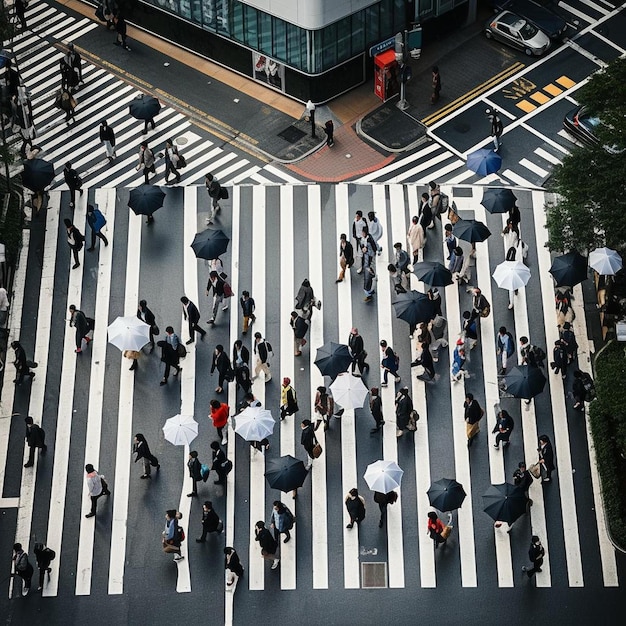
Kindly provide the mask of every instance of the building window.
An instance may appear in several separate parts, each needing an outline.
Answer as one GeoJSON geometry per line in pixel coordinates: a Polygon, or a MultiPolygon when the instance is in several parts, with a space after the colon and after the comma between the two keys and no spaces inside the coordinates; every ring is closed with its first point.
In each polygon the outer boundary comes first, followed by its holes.
{"type": "Polygon", "coordinates": [[[258,50],[263,52],[271,56],[272,54],[272,17],[268,14],[259,11],[257,12],[258,34],[258,50]]]}
{"type": "Polygon", "coordinates": [[[292,24],[286,23],[287,58],[287,63],[295,67],[306,71],[306,61],[307,57],[306,44],[306,31],[292,24]]]}
{"type": "Polygon", "coordinates": [[[257,10],[249,6],[244,6],[244,43],[257,51],[259,48],[257,18],[257,10]]]}
{"type": "Polygon", "coordinates": [[[323,68],[336,66],[337,60],[337,23],[328,26],[321,30],[322,34],[321,65],[323,68]]]}
{"type": "Polygon", "coordinates": [[[367,45],[372,45],[378,42],[380,31],[379,24],[380,4],[376,4],[365,9],[366,39],[367,45]]]}
{"type": "Polygon", "coordinates": [[[351,15],[337,22],[337,61],[340,62],[347,60],[352,56],[352,24],[351,15]]]}
{"type": "Polygon", "coordinates": [[[283,61],[287,61],[287,45],[286,22],[277,18],[273,18],[273,50],[272,54],[275,58],[283,61]]]}
{"type": "Polygon", "coordinates": [[[236,40],[243,42],[244,40],[244,22],[243,7],[240,3],[236,3],[232,5],[231,15],[231,19],[232,37],[236,40]]]}
{"type": "Polygon", "coordinates": [[[366,45],[365,38],[365,12],[362,10],[352,16],[351,36],[353,55],[364,50],[366,45]]]}

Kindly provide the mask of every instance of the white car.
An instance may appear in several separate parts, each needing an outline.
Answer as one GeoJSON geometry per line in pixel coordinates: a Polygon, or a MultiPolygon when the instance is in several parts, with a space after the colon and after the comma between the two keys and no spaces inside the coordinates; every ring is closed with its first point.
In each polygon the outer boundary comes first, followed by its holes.
{"type": "Polygon", "coordinates": [[[550,46],[550,41],[549,37],[534,25],[513,13],[509,11],[503,11],[497,15],[485,25],[485,36],[489,39],[496,39],[506,44],[524,51],[529,56],[539,56],[547,51],[550,46]]]}

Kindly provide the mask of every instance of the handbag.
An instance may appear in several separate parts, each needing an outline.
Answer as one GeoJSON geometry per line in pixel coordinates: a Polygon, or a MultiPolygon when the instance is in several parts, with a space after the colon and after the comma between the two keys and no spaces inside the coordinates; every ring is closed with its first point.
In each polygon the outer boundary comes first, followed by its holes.
{"type": "Polygon", "coordinates": [[[413,410],[410,412],[409,419],[407,425],[407,430],[412,431],[416,431],[417,429],[417,423],[416,423],[419,419],[419,415],[417,411],[413,410]]]}
{"type": "Polygon", "coordinates": [[[452,526],[448,525],[445,525],[441,533],[441,535],[442,539],[447,540],[449,537],[452,531],[452,526]]]}
{"type": "Polygon", "coordinates": [[[187,163],[183,155],[177,153],[178,158],[178,162],[177,165],[179,169],[187,166],[187,163]]]}
{"type": "Polygon", "coordinates": [[[219,198],[224,200],[229,199],[229,193],[227,189],[223,187],[221,187],[220,190],[219,198]]]}
{"type": "Polygon", "coordinates": [[[216,532],[221,533],[224,531],[224,524],[222,520],[220,519],[218,522],[217,529],[216,527],[216,532]]]}
{"type": "Polygon", "coordinates": [[[186,346],[179,342],[178,346],[177,347],[177,353],[179,358],[183,358],[187,356],[187,351],[186,346]]]}
{"type": "Polygon", "coordinates": [[[529,467],[528,470],[535,479],[539,479],[541,476],[541,464],[538,462],[529,467]]]}
{"type": "Polygon", "coordinates": [[[151,327],[151,331],[154,336],[158,336],[160,334],[160,330],[158,326],[159,325],[153,324],[151,327]]]}
{"type": "Polygon", "coordinates": [[[312,454],[313,458],[318,458],[321,456],[322,452],[323,451],[321,446],[318,441],[314,446],[312,450],[312,454]]]}

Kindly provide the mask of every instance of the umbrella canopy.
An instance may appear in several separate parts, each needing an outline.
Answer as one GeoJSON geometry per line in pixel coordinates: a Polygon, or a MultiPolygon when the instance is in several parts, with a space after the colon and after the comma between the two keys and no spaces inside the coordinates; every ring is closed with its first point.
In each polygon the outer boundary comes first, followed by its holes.
{"type": "Polygon", "coordinates": [[[288,492],[301,487],[309,473],[302,461],[297,459],[290,455],[287,455],[282,457],[269,459],[266,462],[266,467],[265,476],[270,487],[284,492],[288,492]]]}
{"type": "Polygon", "coordinates": [[[175,445],[188,445],[197,437],[198,431],[198,423],[194,420],[193,416],[178,414],[168,419],[162,429],[164,434],[165,439],[175,445]]]}
{"type": "Polygon", "coordinates": [[[346,409],[362,408],[366,397],[369,391],[360,377],[354,376],[348,372],[341,372],[330,386],[335,403],[346,409]]]}
{"type": "Polygon", "coordinates": [[[445,512],[451,511],[460,508],[466,496],[463,486],[454,479],[443,478],[437,481],[433,482],[427,493],[431,505],[440,511],[445,512]]]}
{"type": "Polygon", "coordinates": [[[620,255],[617,251],[604,247],[592,251],[589,256],[589,266],[601,275],[614,275],[622,269],[623,261],[620,255]]]}
{"type": "Polygon", "coordinates": [[[197,258],[207,259],[208,260],[215,259],[226,252],[230,240],[226,234],[221,230],[215,229],[206,229],[205,231],[196,234],[191,245],[197,258]]]}
{"type": "Polygon", "coordinates": [[[127,317],[118,317],[113,323],[108,326],[108,338],[110,343],[122,351],[127,350],[139,351],[150,341],[150,326],[136,316],[129,316],[127,317]]]}
{"type": "Polygon", "coordinates": [[[341,373],[346,372],[352,363],[352,358],[349,353],[348,346],[342,344],[338,344],[331,341],[318,348],[316,354],[315,364],[323,375],[333,378],[337,377],[341,373]]]}
{"type": "Polygon", "coordinates": [[[132,117],[141,120],[151,120],[159,113],[161,106],[158,100],[152,96],[141,94],[134,98],[129,107],[129,112],[132,117]]]}
{"type": "Polygon", "coordinates": [[[275,423],[270,411],[259,406],[250,407],[249,406],[234,418],[235,426],[235,431],[247,441],[260,441],[272,434],[275,423]]]}
{"type": "Polygon", "coordinates": [[[526,512],[528,499],[524,492],[520,487],[507,483],[492,485],[483,496],[484,512],[488,514],[494,521],[501,521],[509,524],[513,523],[526,512]]]}
{"type": "Polygon", "coordinates": [[[131,190],[129,196],[128,205],[136,215],[151,215],[157,210],[162,207],[164,199],[166,194],[157,186],[143,184],[138,187],[131,190]]]}
{"type": "Polygon", "coordinates": [[[587,258],[576,251],[571,252],[555,258],[549,271],[556,282],[556,286],[567,286],[572,287],[581,282],[587,278],[587,258]]]}
{"type": "Polygon", "coordinates": [[[413,290],[407,293],[399,295],[393,305],[396,317],[405,321],[412,326],[422,322],[427,322],[435,317],[435,308],[434,303],[430,300],[426,294],[413,290]]]}
{"type": "Polygon", "coordinates": [[[507,374],[505,379],[506,385],[506,391],[515,397],[529,400],[542,392],[546,383],[546,379],[540,368],[536,366],[526,365],[520,365],[514,367],[509,374],[507,374]]]}
{"type": "Polygon", "coordinates": [[[393,461],[389,461],[379,460],[367,466],[364,476],[364,478],[370,489],[382,493],[388,493],[399,487],[404,471],[393,461]]]}
{"type": "Polygon", "coordinates": [[[481,242],[487,239],[491,234],[491,233],[485,224],[477,220],[473,219],[466,220],[460,219],[453,226],[453,234],[463,240],[472,243],[481,242]]]}
{"type": "Polygon", "coordinates": [[[489,213],[495,214],[507,212],[514,207],[517,201],[516,197],[510,188],[488,188],[484,190],[482,202],[481,203],[489,213]]]}
{"type": "Polygon", "coordinates": [[[496,267],[492,275],[497,284],[501,288],[511,290],[515,290],[526,286],[531,276],[529,268],[520,261],[504,261],[496,267]]]}
{"type": "Polygon", "coordinates": [[[53,181],[55,174],[53,164],[43,159],[27,159],[24,164],[24,169],[22,175],[22,184],[33,192],[43,191],[53,181]]]}
{"type": "Polygon", "coordinates": [[[430,286],[444,287],[453,283],[452,274],[444,265],[438,262],[431,262],[426,261],[413,264],[413,271],[418,279],[430,286]]]}
{"type": "Polygon", "coordinates": [[[500,156],[491,149],[480,149],[467,155],[467,165],[468,169],[481,176],[486,176],[494,173],[498,171],[502,164],[502,160],[500,156]]]}

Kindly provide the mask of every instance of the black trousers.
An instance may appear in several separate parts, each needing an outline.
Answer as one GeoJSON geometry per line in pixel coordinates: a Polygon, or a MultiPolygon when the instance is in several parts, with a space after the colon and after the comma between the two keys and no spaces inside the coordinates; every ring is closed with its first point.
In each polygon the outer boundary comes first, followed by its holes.
{"type": "MultiPolygon", "coordinates": [[[[34,458],[35,450],[38,446],[30,446],[29,448],[29,452],[28,463],[31,464],[34,462],[34,458]]],[[[47,446],[44,444],[40,449],[43,454],[47,450],[47,446]]]]}
{"type": "Polygon", "coordinates": [[[95,232],[93,229],[91,232],[91,248],[95,247],[96,238],[98,238],[106,245],[108,245],[108,241],[105,235],[101,232],[95,232]]]}
{"type": "Polygon", "coordinates": [[[197,331],[202,336],[206,335],[206,331],[199,326],[197,322],[193,322],[190,320],[188,321],[189,327],[189,331],[190,339],[195,340],[195,336],[194,331],[197,331]]]}

